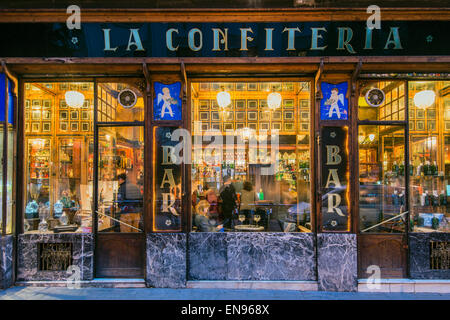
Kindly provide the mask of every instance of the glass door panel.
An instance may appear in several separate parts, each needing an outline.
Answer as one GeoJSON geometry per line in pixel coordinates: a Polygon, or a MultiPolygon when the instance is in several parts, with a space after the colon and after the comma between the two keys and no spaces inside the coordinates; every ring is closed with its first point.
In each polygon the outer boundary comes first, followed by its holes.
{"type": "Polygon", "coordinates": [[[13,191],[14,181],[15,164],[14,159],[14,143],[15,129],[10,125],[8,125],[8,139],[7,162],[7,192],[6,196],[7,202],[6,230],[7,235],[12,233],[12,232],[14,205],[15,204],[13,191]]]}
{"type": "Polygon", "coordinates": [[[361,233],[403,233],[405,229],[406,213],[405,164],[405,136],[403,127],[397,126],[360,125],[359,130],[359,207],[360,229],[361,233]]]}
{"type": "Polygon", "coordinates": [[[119,126],[115,127],[99,127],[98,140],[98,232],[104,232],[127,233],[132,232],[143,232],[143,201],[144,183],[143,179],[144,167],[144,131],[142,126],[119,126]]]}

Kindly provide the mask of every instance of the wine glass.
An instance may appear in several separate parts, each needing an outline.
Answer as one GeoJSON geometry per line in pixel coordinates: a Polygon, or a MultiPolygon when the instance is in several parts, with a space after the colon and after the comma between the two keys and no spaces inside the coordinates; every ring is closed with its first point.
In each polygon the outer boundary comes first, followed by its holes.
{"type": "Polygon", "coordinates": [[[255,214],[254,216],[254,220],[256,224],[257,226],[259,221],[260,221],[261,217],[259,214],[255,214]]]}
{"type": "Polygon", "coordinates": [[[245,220],[246,216],[243,214],[239,214],[238,218],[241,223],[242,225],[245,220]]]}

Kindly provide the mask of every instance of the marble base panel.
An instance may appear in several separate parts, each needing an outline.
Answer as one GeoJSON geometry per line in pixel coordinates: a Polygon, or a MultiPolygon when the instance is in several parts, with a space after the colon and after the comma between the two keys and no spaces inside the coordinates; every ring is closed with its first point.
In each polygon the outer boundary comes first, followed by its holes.
{"type": "Polygon", "coordinates": [[[166,288],[182,288],[186,287],[186,253],[187,237],[185,233],[151,233],[147,235],[147,245],[146,282],[149,287],[166,288]]]}
{"type": "Polygon", "coordinates": [[[244,281],[248,280],[255,281],[301,281],[316,280],[316,269],[314,235],[309,233],[189,233],[188,264],[188,280],[237,280],[244,281]]]}
{"type": "Polygon", "coordinates": [[[80,274],[81,280],[92,280],[94,272],[93,268],[94,264],[94,239],[92,234],[70,233],[63,233],[61,234],[25,234],[19,235],[18,242],[18,268],[17,281],[57,281],[66,280],[72,275],[66,271],[44,271],[38,270],[38,243],[73,243],[73,250],[72,263],[80,268],[80,274]]]}
{"type": "Polygon", "coordinates": [[[0,236],[0,289],[5,289],[13,285],[13,281],[13,239],[14,239],[12,235],[8,235],[6,236],[0,236]]]}
{"type": "Polygon", "coordinates": [[[433,233],[409,233],[409,242],[410,274],[412,279],[450,279],[450,269],[440,270],[435,270],[431,269],[430,260],[430,241],[443,241],[450,242],[450,233],[440,233],[437,232],[433,233]]]}
{"type": "Polygon", "coordinates": [[[324,291],[357,291],[357,243],[355,234],[344,234],[322,233],[317,235],[318,264],[318,280],[319,290],[324,291]]]}

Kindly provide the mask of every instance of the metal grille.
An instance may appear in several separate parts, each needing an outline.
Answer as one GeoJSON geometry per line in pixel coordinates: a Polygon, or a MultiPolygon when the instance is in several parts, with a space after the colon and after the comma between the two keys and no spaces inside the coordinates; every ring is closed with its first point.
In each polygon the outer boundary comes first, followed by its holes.
{"type": "Polygon", "coordinates": [[[430,241],[430,269],[435,270],[445,270],[450,269],[450,242],[444,241],[430,241]]]}
{"type": "Polygon", "coordinates": [[[72,243],[39,243],[39,271],[66,271],[69,266],[72,265],[72,256],[73,250],[72,243]]]}

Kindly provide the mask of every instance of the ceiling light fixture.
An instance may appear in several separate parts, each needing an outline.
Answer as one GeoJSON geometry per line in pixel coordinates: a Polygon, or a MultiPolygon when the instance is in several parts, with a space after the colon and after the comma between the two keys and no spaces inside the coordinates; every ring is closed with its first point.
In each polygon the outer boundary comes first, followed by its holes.
{"type": "Polygon", "coordinates": [[[67,105],[74,108],[80,108],[83,106],[84,100],[85,98],[83,94],[77,91],[67,91],[65,94],[65,100],[67,105]]]}

